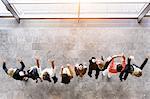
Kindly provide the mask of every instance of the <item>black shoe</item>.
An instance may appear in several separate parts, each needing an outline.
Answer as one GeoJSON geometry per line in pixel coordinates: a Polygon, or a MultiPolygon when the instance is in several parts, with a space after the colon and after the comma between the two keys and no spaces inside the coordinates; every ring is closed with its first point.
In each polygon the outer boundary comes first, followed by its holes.
{"type": "Polygon", "coordinates": [[[55,76],[53,77],[52,78],[55,84],[58,80],[59,79],[55,76]]]}
{"type": "Polygon", "coordinates": [[[36,83],[38,83],[38,80],[36,80],[36,83]]]}
{"type": "Polygon", "coordinates": [[[42,83],[44,81],[40,78],[39,78],[42,83]]]}
{"type": "Polygon", "coordinates": [[[111,80],[112,79],[107,76],[107,81],[110,82],[111,80]]]}
{"type": "Polygon", "coordinates": [[[89,73],[87,74],[91,77],[93,76],[89,73]]]}
{"type": "Polygon", "coordinates": [[[22,80],[26,82],[27,82],[29,78],[27,77],[26,77],[22,80]]]}
{"type": "Polygon", "coordinates": [[[95,79],[98,79],[98,76],[95,76],[95,79]]]}

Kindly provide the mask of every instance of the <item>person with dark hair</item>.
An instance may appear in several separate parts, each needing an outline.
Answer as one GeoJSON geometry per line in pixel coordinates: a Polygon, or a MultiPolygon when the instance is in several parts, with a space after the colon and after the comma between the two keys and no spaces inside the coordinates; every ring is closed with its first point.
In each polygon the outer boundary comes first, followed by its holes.
{"type": "Polygon", "coordinates": [[[95,79],[98,79],[98,77],[100,70],[98,67],[98,65],[96,63],[96,59],[97,58],[93,57],[89,60],[89,69],[88,74],[91,78],[92,76],[92,71],[95,70],[96,70],[95,79]]]}
{"type": "Polygon", "coordinates": [[[74,72],[71,65],[69,64],[67,64],[67,67],[62,66],[61,69],[61,76],[62,78],[61,83],[68,84],[70,83],[70,81],[73,77],[74,72]]]}
{"type": "Polygon", "coordinates": [[[82,78],[85,74],[87,70],[87,66],[84,65],[83,67],[83,64],[76,64],[74,69],[75,69],[76,76],[80,76],[82,78]]]}
{"type": "Polygon", "coordinates": [[[126,80],[129,74],[129,73],[133,76],[137,77],[141,77],[142,75],[142,71],[144,67],[148,61],[148,57],[146,57],[142,64],[140,65],[142,66],[137,66],[136,64],[132,64],[131,61],[132,60],[135,58],[133,56],[129,56],[131,57],[128,57],[127,62],[125,69],[121,72],[119,76],[120,80],[120,81],[125,80],[126,80]]]}
{"type": "Polygon", "coordinates": [[[107,78],[111,78],[113,74],[114,75],[118,73],[118,72],[122,72],[124,69],[126,65],[126,60],[124,55],[116,55],[112,57],[111,60],[110,64],[109,65],[106,70],[105,69],[102,73],[102,77],[103,76],[107,75],[107,78]],[[118,57],[121,57],[121,62],[119,63],[115,63],[114,59],[118,57]]]}
{"type": "Polygon", "coordinates": [[[49,63],[51,63],[51,67],[49,68],[45,68],[45,69],[41,71],[41,75],[40,76],[42,80],[46,80],[50,82],[51,82],[51,77],[53,80],[55,84],[58,80],[57,76],[56,78],[55,68],[54,61],[52,61],[48,60],[49,63]]]}
{"type": "Polygon", "coordinates": [[[89,67],[88,75],[91,77],[92,77],[92,71],[95,70],[96,70],[95,79],[97,79],[99,75],[99,72],[102,71],[106,70],[109,65],[114,58],[121,57],[121,55],[115,55],[111,57],[110,55],[108,58],[104,59],[102,55],[101,58],[102,59],[100,59],[93,57],[89,60],[89,64],[90,62],[89,67]]]}
{"type": "Polygon", "coordinates": [[[21,67],[22,68],[9,68],[9,70],[6,66],[6,62],[4,60],[3,65],[3,69],[7,74],[8,75],[13,78],[17,80],[26,81],[28,80],[28,75],[27,77],[25,70],[24,72],[25,65],[21,59],[18,59],[19,63],[20,61],[21,67]]]}
{"type": "Polygon", "coordinates": [[[42,83],[42,79],[40,78],[41,68],[39,63],[39,59],[37,57],[36,59],[36,66],[30,67],[28,71],[27,70],[28,76],[28,77],[33,79],[34,81],[35,79],[37,84],[38,80],[39,78],[42,83]]]}

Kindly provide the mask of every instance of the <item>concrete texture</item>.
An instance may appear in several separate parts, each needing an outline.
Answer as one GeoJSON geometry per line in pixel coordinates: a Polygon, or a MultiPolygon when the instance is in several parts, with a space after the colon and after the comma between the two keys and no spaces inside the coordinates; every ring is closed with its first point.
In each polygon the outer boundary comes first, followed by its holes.
{"type": "Polygon", "coordinates": [[[13,79],[8,77],[0,67],[0,99],[150,99],[150,72],[149,74],[150,66],[150,62],[146,65],[143,71],[143,76],[139,78],[134,78],[130,74],[126,82],[120,82],[118,76],[114,76],[109,83],[105,78],[103,81],[100,74],[98,80],[94,80],[94,73],[92,78],[88,77],[87,75],[82,79],[75,77],[73,79],[69,85],[65,85],[60,83],[60,78],[59,71],[61,65],[65,65],[67,63],[73,64],[80,63],[84,63],[89,64],[88,61],[92,56],[99,57],[103,55],[106,57],[110,55],[118,54],[124,52],[127,56],[134,55],[136,60],[136,64],[141,64],[144,59],[144,57],[150,53],[150,18],[145,18],[141,24],[138,24],[136,20],[80,20],[80,24],[75,20],[21,20],[21,24],[17,24],[14,19],[6,19],[2,18],[4,19],[0,19],[0,63],[2,66],[2,59],[6,59],[7,67],[18,67],[21,65],[16,62],[16,57],[22,57],[26,65],[26,69],[35,64],[34,56],[38,54],[41,56],[41,62],[42,68],[48,67],[47,60],[48,58],[55,59],[57,67],[57,74],[59,77],[59,81],[55,84],[47,82],[40,83],[36,84],[34,80],[30,80],[26,83],[19,81],[13,79]]]}

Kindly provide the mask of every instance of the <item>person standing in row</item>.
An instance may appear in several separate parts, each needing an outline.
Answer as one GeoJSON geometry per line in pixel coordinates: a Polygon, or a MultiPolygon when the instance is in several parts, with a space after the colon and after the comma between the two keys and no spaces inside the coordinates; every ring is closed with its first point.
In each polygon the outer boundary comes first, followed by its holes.
{"type": "Polygon", "coordinates": [[[57,76],[56,78],[55,68],[54,61],[50,61],[50,60],[49,58],[48,63],[52,65],[51,66],[50,68],[45,68],[43,71],[42,69],[40,77],[42,80],[46,80],[50,82],[51,82],[51,77],[53,80],[55,84],[58,80],[57,76]]]}
{"type": "Polygon", "coordinates": [[[131,63],[131,60],[134,60],[134,58],[135,57],[132,56],[128,57],[127,62],[125,69],[121,72],[119,76],[120,80],[120,81],[128,79],[127,78],[129,73],[130,74],[133,76],[137,77],[141,77],[142,75],[142,71],[144,67],[148,61],[148,58],[150,57],[146,57],[142,64],[139,66],[135,64],[131,63]]]}
{"type": "MultiPolygon", "coordinates": [[[[106,70],[113,59],[116,58],[123,56],[121,55],[112,55],[114,56],[110,56],[107,58],[105,60],[103,56],[101,56],[101,59],[100,59],[93,57],[89,60],[89,64],[90,62],[89,67],[88,75],[91,77],[92,77],[92,71],[95,70],[96,70],[95,78],[97,79],[99,75],[100,70],[101,71],[105,71],[105,72],[108,70],[106,70]]],[[[104,73],[102,74],[106,75],[104,73]]]]}
{"type": "Polygon", "coordinates": [[[40,78],[41,68],[39,62],[39,58],[35,58],[36,62],[36,65],[29,68],[27,72],[28,73],[28,77],[33,79],[34,81],[35,79],[37,84],[38,80],[39,78],[42,83],[42,79],[40,78]]]}
{"type": "Polygon", "coordinates": [[[85,74],[87,70],[87,66],[84,65],[83,67],[83,64],[76,64],[75,66],[75,70],[76,76],[80,76],[82,78],[85,74]]]}
{"type": "Polygon", "coordinates": [[[71,80],[73,77],[74,73],[73,66],[72,66],[69,64],[68,63],[66,67],[62,66],[61,65],[61,69],[60,73],[61,71],[61,76],[62,78],[61,83],[68,84],[69,84],[71,80]]]}
{"type": "Polygon", "coordinates": [[[126,64],[126,60],[124,55],[115,55],[110,58],[112,60],[107,68],[107,69],[102,72],[102,76],[107,76],[108,80],[109,79],[114,75],[115,75],[120,72],[122,72],[125,68],[126,64]],[[119,58],[121,58],[121,62],[117,63],[115,63],[114,59],[117,58],[121,57],[119,58]]]}
{"type": "Polygon", "coordinates": [[[19,68],[9,68],[9,70],[6,66],[6,62],[4,60],[3,63],[3,69],[6,73],[8,75],[13,78],[17,80],[26,81],[28,80],[28,77],[25,71],[24,72],[25,65],[22,60],[23,59],[18,59],[19,63],[20,61],[21,67],[19,68]]]}

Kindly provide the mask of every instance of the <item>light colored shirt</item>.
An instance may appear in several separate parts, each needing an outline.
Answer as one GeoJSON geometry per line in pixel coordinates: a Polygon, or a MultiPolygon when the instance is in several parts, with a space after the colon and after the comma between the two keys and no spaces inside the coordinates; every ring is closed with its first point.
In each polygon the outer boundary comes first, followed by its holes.
{"type": "Polygon", "coordinates": [[[30,73],[33,69],[37,69],[39,76],[41,73],[41,68],[39,68],[36,66],[32,66],[31,68],[30,66],[30,71],[29,71],[30,73]]]}
{"type": "Polygon", "coordinates": [[[52,68],[45,68],[45,69],[41,71],[41,78],[46,71],[50,76],[51,77],[53,77],[55,74],[55,70],[52,68]]]}

